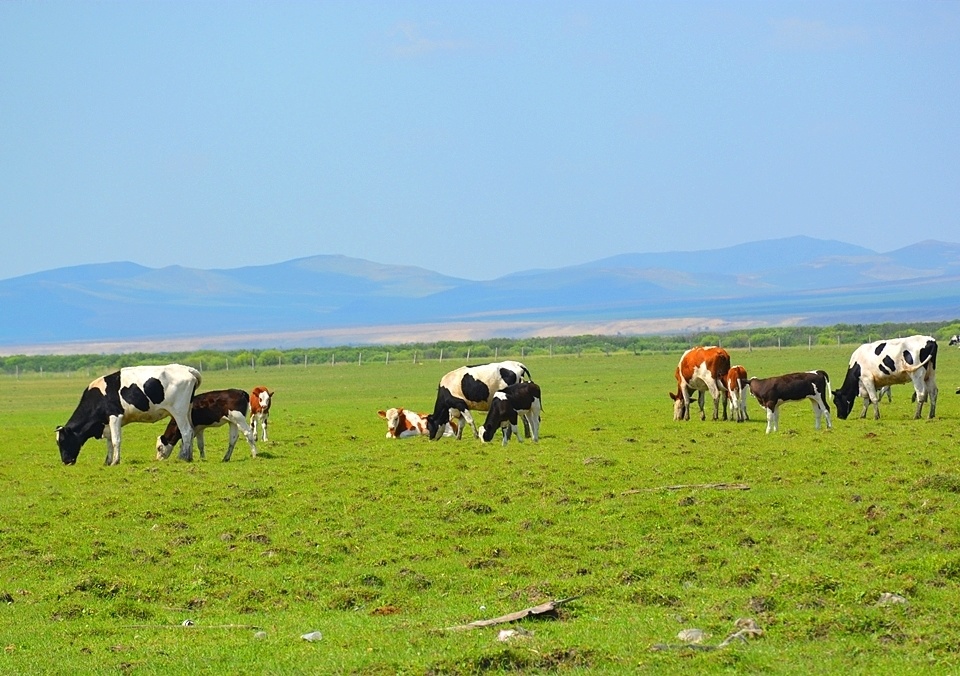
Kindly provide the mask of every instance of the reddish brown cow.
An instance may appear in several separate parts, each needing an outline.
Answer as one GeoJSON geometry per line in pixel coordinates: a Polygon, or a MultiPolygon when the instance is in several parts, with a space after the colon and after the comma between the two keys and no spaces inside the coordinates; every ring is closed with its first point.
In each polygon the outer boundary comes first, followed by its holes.
{"type": "Polygon", "coordinates": [[[748,390],[748,378],[746,369],[741,365],[733,365],[726,375],[725,384],[730,398],[731,416],[737,422],[742,422],[749,419],[746,406],[748,390]]]}
{"type": "Polygon", "coordinates": [[[261,430],[261,436],[263,441],[268,441],[268,426],[270,410],[275,392],[269,391],[266,387],[258,386],[251,391],[250,398],[250,406],[251,426],[254,432],[254,436],[256,439],[258,424],[261,430]]]}
{"type": "MultiPolygon", "coordinates": [[[[226,424],[230,426],[228,448],[222,462],[229,462],[241,432],[250,446],[252,456],[257,457],[256,439],[255,434],[246,421],[246,414],[249,402],[249,396],[245,391],[238,389],[210,391],[195,395],[192,399],[190,416],[201,458],[205,460],[204,441],[204,430],[210,427],[216,427],[226,424]]],[[[171,419],[165,431],[157,440],[157,460],[168,458],[176,444],[181,441],[182,435],[176,420],[171,419]]]]}
{"type": "Polygon", "coordinates": [[[727,420],[727,394],[725,379],[730,367],[730,355],[723,349],[715,346],[707,347],[698,346],[684,352],[675,371],[675,377],[677,381],[677,393],[668,393],[674,401],[674,420],[689,420],[692,395],[695,390],[698,394],[701,421],[705,419],[703,404],[703,392],[709,392],[714,404],[713,420],[718,420],[720,402],[723,398],[723,420],[727,420]]]}

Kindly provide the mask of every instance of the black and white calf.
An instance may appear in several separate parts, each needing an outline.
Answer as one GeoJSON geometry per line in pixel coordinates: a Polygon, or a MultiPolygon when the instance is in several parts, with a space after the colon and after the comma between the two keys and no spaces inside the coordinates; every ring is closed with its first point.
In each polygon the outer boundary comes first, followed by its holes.
{"type": "MultiPolygon", "coordinates": [[[[201,458],[205,460],[204,441],[204,431],[208,428],[229,424],[229,437],[228,448],[222,462],[229,462],[241,431],[248,442],[253,457],[257,457],[256,435],[246,420],[250,401],[248,392],[238,389],[230,389],[205,392],[193,397],[190,417],[194,428],[197,445],[201,458]]],[[[157,440],[157,460],[168,458],[176,444],[181,441],[182,435],[177,420],[171,419],[165,431],[157,440]]]]}
{"type": "Polygon", "coordinates": [[[952,346],[956,345],[960,348],[960,335],[954,334],[949,340],[949,345],[952,346]]]}
{"type": "Polygon", "coordinates": [[[120,463],[121,427],[132,422],[155,422],[167,416],[172,417],[182,429],[183,446],[179,455],[182,460],[191,461],[194,433],[190,418],[191,400],[201,381],[201,374],[195,369],[177,363],[163,366],[143,366],[127,367],[95,380],[86,388],[76,409],[66,424],[57,428],[56,436],[62,462],[70,465],[75,464],[82,445],[90,438],[106,438],[107,446],[106,465],[115,465],[120,463]]]}
{"type": "Polygon", "coordinates": [[[833,392],[838,418],[845,419],[851,414],[857,395],[864,397],[864,406],[860,417],[865,418],[870,404],[875,406],[875,419],[880,419],[878,389],[888,385],[913,382],[916,398],[915,418],[921,418],[923,403],[930,401],[929,417],[934,418],[938,391],[936,380],[937,341],[932,337],[919,335],[904,338],[878,341],[862,345],[853,352],[843,384],[833,392]]]}
{"type": "Polygon", "coordinates": [[[750,391],[766,411],[767,417],[766,433],[778,431],[779,409],[785,402],[798,401],[809,399],[812,403],[815,419],[815,428],[819,430],[821,425],[821,417],[825,416],[827,429],[832,429],[828,399],[830,384],[827,372],[820,370],[811,372],[792,373],[763,379],[751,378],[749,382],[750,391]]]}
{"type": "MultiPolygon", "coordinates": [[[[522,381],[524,376],[531,377],[525,365],[516,361],[504,361],[487,364],[461,367],[444,375],[439,384],[434,411],[427,416],[427,426],[429,438],[435,441],[443,436],[444,427],[452,417],[462,417],[465,423],[471,425],[475,437],[479,436],[477,428],[469,410],[488,410],[495,394],[504,388],[522,381]]],[[[458,426],[457,439],[461,438],[464,425],[458,426]]]]}
{"type": "Polygon", "coordinates": [[[524,417],[533,442],[539,441],[539,428],[542,406],[541,389],[535,382],[521,382],[509,386],[494,395],[484,423],[478,430],[482,441],[490,443],[497,429],[503,429],[503,438],[502,445],[507,446],[511,433],[516,434],[518,442],[523,442],[523,436],[517,427],[519,416],[524,417]]]}

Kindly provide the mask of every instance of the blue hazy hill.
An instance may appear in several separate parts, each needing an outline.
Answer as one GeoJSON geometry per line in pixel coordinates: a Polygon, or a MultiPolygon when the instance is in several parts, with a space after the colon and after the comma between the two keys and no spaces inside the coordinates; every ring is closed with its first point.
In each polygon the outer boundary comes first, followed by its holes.
{"type": "Polygon", "coordinates": [[[197,336],[291,332],[346,327],[484,322],[566,323],[646,318],[707,317],[764,324],[789,316],[793,322],[812,323],[951,320],[960,314],[960,244],[925,241],[885,254],[837,241],[794,236],[702,251],[624,254],[565,268],[523,271],[485,282],[459,279],[411,266],[386,265],[342,256],[317,255],[269,265],[209,270],[170,266],[157,269],[124,262],[67,267],[0,281],[0,345],[24,345],[103,340],[156,340],[197,336]]]}

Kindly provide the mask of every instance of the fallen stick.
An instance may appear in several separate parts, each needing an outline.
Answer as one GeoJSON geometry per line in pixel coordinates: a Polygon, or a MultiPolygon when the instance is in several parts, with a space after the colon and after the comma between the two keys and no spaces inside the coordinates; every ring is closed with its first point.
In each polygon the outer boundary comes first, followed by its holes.
{"type": "Polygon", "coordinates": [[[194,623],[186,624],[146,624],[122,625],[122,628],[149,629],[164,629],[168,628],[181,629],[242,629],[259,630],[263,628],[255,625],[229,624],[219,625],[198,625],[194,623]]]}
{"type": "Polygon", "coordinates": [[[479,620],[463,625],[448,627],[444,630],[454,631],[485,627],[503,623],[513,622],[527,617],[553,614],[559,606],[579,598],[580,597],[571,597],[563,599],[551,601],[519,611],[511,613],[495,618],[483,620],[479,620]]]}
{"type": "Polygon", "coordinates": [[[630,489],[620,494],[625,495],[635,494],[643,492],[670,491],[674,490],[695,489],[737,490],[750,490],[750,485],[739,483],[706,483],[704,484],[692,484],[674,485],[657,487],[638,489],[630,489]]]}

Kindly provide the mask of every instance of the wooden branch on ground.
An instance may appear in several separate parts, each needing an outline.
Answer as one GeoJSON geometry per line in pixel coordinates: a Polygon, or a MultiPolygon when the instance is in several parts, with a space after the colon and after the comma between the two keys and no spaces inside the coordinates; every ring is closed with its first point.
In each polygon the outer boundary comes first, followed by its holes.
{"type": "Polygon", "coordinates": [[[705,483],[703,484],[691,484],[675,485],[638,489],[631,489],[623,492],[621,495],[627,495],[645,492],[668,491],[690,489],[705,489],[728,490],[750,490],[750,485],[739,483],[705,483]]]}
{"type": "Polygon", "coordinates": [[[146,629],[164,629],[168,628],[181,629],[240,629],[259,630],[263,628],[255,625],[231,624],[217,625],[198,625],[194,623],[186,624],[144,624],[122,625],[123,628],[146,629]]]}
{"type": "Polygon", "coordinates": [[[570,597],[563,599],[550,601],[542,604],[495,618],[483,620],[479,620],[463,625],[448,627],[445,629],[451,631],[466,630],[485,627],[504,623],[513,622],[528,617],[534,616],[553,615],[558,607],[580,597],[570,597]]]}

